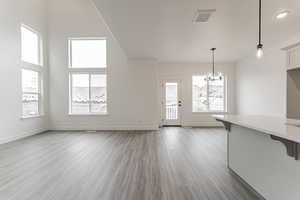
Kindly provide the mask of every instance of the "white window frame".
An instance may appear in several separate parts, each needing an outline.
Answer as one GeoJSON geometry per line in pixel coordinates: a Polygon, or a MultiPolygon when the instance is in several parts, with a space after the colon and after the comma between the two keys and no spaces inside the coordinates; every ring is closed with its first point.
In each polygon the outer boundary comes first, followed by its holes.
{"type": "Polygon", "coordinates": [[[22,47],[21,50],[21,59],[20,57],[21,63],[21,80],[22,78],[22,69],[27,70],[33,71],[38,73],[38,93],[33,93],[23,92],[23,90],[22,79],[21,82],[21,110],[21,118],[23,119],[40,117],[44,116],[44,103],[43,94],[44,90],[43,87],[44,67],[43,43],[43,38],[41,34],[40,33],[29,26],[24,24],[20,24],[20,30],[21,44],[22,46],[22,35],[21,28],[25,28],[30,31],[37,35],[39,39],[38,42],[38,59],[39,63],[37,64],[27,62],[22,60],[22,47]],[[23,113],[23,94],[38,94],[38,114],[36,115],[32,115],[24,116],[23,113]]]}
{"type": "Polygon", "coordinates": [[[78,67],[74,68],[72,66],[72,40],[106,40],[106,51],[107,49],[107,39],[104,37],[75,37],[77,38],[70,37],[72,38],[68,38],[68,59],[69,79],[69,110],[68,114],[71,116],[95,116],[100,115],[98,116],[108,115],[109,106],[108,99],[108,87],[107,83],[108,81],[107,66],[107,62],[105,68],[76,68],[78,67]],[[74,74],[88,74],[89,76],[89,101],[91,100],[91,75],[96,74],[102,75],[106,75],[106,99],[107,107],[106,112],[92,113],[91,110],[91,102],[89,102],[89,111],[88,113],[73,113],[72,110],[72,96],[73,98],[72,90],[73,86],[72,85],[72,75],[74,74]]]}
{"type": "MultiPolygon", "coordinates": [[[[72,41],[75,40],[81,40],[81,41],[85,40],[89,41],[90,40],[105,40],[106,42],[106,51],[107,49],[107,38],[103,37],[70,37],[72,38],[68,38],[68,68],[70,69],[77,70],[75,69],[82,70],[93,70],[97,71],[101,69],[105,69],[107,68],[107,64],[106,62],[106,67],[100,67],[96,68],[96,67],[91,68],[85,67],[87,68],[73,67],[72,64],[72,41]]],[[[106,55],[107,57],[107,54],[106,55]]],[[[106,60],[107,62],[107,59],[106,60]]]]}
{"type": "Polygon", "coordinates": [[[224,110],[209,110],[209,80],[207,80],[207,86],[206,91],[207,95],[206,97],[208,102],[207,107],[207,111],[194,111],[194,102],[193,95],[194,97],[193,90],[193,77],[201,76],[202,77],[206,75],[193,75],[192,78],[192,92],[191,90],[192,94],[192,113],[196,114],[198,113],[202,114],[200,113],[208,114],[213,113],[211,114],[218,113],[227,113],[227,107],[228,109],[227,102],[227,93],[228,87],[227,78],[224,74],[223,76],[223,80],[224,88],[223,93],[224,91],[223,97],[224,95],[224,110]]]}
{"type": "MultiPolygon", "coordinates": [[[[38,66],[42,67],[44,65],[43,52],[43,38],[41,34],[37,31],[31,27],[27,25],[23,24],[22,23],[20,29],[23,28],[24,28],[28,30],[37,35],[39,39],[38,42],[38,64],[31,63],[29,62],[23,61],[22,56],[21,54],[21,59],[23,63],[26,63],[31,65],[38,66]]],[[[22,55],[22,52],[21,53],[22,55]]]]}

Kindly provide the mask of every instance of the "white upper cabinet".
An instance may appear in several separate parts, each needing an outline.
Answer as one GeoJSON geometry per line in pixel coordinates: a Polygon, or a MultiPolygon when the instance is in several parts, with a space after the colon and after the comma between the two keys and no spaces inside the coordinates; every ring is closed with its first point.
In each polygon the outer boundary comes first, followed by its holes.
{"type": "Polygon", "coordinates": [[[288,52],[288,70],[293,69],[295,69],[300,68],[300,46],[298,49],[294,49],[288,52]]]}
{"type": "Polygon", "coordinates": [[[300,69],[300,44],[295,44],[297,45],[293,45],[284,49],[285,50],[287,51],[287,70],[298,69],[300,69]]]}

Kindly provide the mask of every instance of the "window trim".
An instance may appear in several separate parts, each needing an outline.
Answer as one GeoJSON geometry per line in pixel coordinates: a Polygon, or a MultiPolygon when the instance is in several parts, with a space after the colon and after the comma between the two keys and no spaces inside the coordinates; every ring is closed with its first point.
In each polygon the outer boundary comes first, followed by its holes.
{"type": "Polygon", "coordinates": [[[44,116],[45,115],[44,110],[45,112],[44,97],[44,56],[43,39],[42,34],[30,26],[27,25],[21,22],[20,27],[20,37],[21,45],[20,43],[21,49],[21,59],[20,57],[21,63],[21,68],[20,72],[21,82],[21,119],[39,118],[44,116]],[[23,94],[27,92],[23,92],[22,77],[22,72],[23,68],[24,70],[28,70],[39,73],[38,74],[38,114],[36,115],[31,115],[29,116],[23,115],[23,94]],[[22,27],[34,33],[38,36],[39,40],[38,41],[38,59],[39,63],[37,64],[28,62],[23,60],[22,55],[22,30],[21,32],[22,27]]]}
{"type": "MultiPolygon", "coordinates": [[[[22,76],[22,71],[24,70],[33,71],[31,72],[36,72],[38,75],[38,92],[23,92],[23,84],[22,87],[22,93],[21,97],[22,111],[21,117],[22,119],[35,118],[39,117],[44,116],[43,98],[43,92],[42,85],[43,87],[42,80],[42,76],[40,71],[37,71],[32,69],[28,69],[23,67],[21,71],[21,78],[22,76]],[[23,95],[26,94],[31,94],[38,95],[38,114],[34,115],[23,115],[23,95]]],[[[20,82],[23,82],[22,78],[21,79],[22,81],[20,82]]]]}
{"type": "MultiPolygon", "coordinates": [[[[107,59],[107,43],[108,41],[106,37],[69,37],[68,39],[67,37],[68,53],[68,67],[69,73],[68,71],[69,87],[68,86],[69,90],[68,111],[68,115],[71,116],[102,116],[109,115],[109,106],[108,83],[108,75],[107,70],[108,66],[106,62],[106,68],[84,68],[72,67],[71,63],[72,57],[72,51],[71,44],[72,40],[105,40],[106,42],[106,61],[107,59]],[[106,75],[106,101],[107,107],[106,112],[100,113],[90,113],[92,112],[86,113],[72,113],[72,84],[72,75],[75,74],[89,74],[89,83],[91,80],[90,78],[91,74],[99,74],[106,75]]],[[[89,95],[91,95],[90,89],[91,90],[90,85],[89,88],[89,95]]]]}
{"type": "MultiPolygon", "coordinates": [[[[223,75],[224,81],[223,80],[224,85],[224,89],[223,93],[224,99],[224,110],[216,111],[218,110],[211,110],[207,109],[207,111],[194,111],[194,107],[193,90],[193,77],[202,76],[207,76],[202,74],[198,75],[192,75],[192,85],[191,89],[192,97],[192,113],[195,114],[224,114],[228,113],[227,97],[228,91],[228,85],[227,76],[225,75],[223,75]]],[[[208,95],[209,93],[209,86],[208,82],[210,81],[207,81],[207,90],[206,88],[207,93],[208,95]]],[[[207,94],[207,100],[209,101],[209,97],[207,94]]],[[[209,104],[208,102],[207,108],[209,108],[209,104]]]]}
{"type": "Polygon", "coordinates": [[[38,66],[42,67],[44,64],[43,46],[43,38],[41,34],[33,28],[32,27],[27,25],[23,23],[22,22],[20,26],[21,44],[21,61],[30,65],[38,66]],[[33,63],[29,62],[23,60],[22,49],[22,28],[24,28],[30,31],[38,36],[38,64],[33,63]]]}
{"type": "Polygon", "coordinates": [[[76,72],[69,72],[69,102],[68,100],[69,107],[68,105],[69,109],[68,115],[75,116],[99,116],[108,115],[108,97],[107,92],[108,94],[107,85],[107,74],[99,71],[92,71],[88,72],[84,71],[85,72],[78,71],[74,71],[76,72]],[[73,113],[72,108],[73,90],[73,76],[71,76],[75,74],[87,74],[89,77],[89,112],[87,113],[73,113]],[[95,113],[91,112],[91,76],[93,75],[105,75],[106,77],[106,101],[107,107],[106,112],[99,112],[95,113]]]}

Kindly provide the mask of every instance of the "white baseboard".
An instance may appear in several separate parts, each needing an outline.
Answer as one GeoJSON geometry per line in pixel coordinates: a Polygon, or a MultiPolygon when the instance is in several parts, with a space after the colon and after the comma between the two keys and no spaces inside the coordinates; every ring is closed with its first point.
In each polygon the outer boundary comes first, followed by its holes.
{"type": "Polygon", "coordinates": [[[51,130],[56,131],[64,130],[69,131],[73,131],[71,130],[78,131],[84,131],[89,130],[94,131],[92,130],[99,131],[120,131],[139,130],[159,130],[159,125],[157,124],[110,124],[102,125],[104,124],[94,125],[83,123],[84,124],[79,124],[73,125],[75,124],[61,123],[51,124],[51,130]]]}
{"type": "Polygon", "coordinates": [[[24,134],[16,135],[11,137],[1,138],[0,140],[0,144],[3,144],[15,141],[21,139],[31,136],[39,134],[43,132],[44,132],[48,131],[44,129],[39,129],[37,130],[33,130],[28,132],[22,133],[24,134]]]}
{"type": "Polygon", "coordinates": [[[216,122],[218,121],[214,122],[215,121],[209,122],[203,122],[199,121],[201,122],[185,122],[181,125],[184,127],[224,127],[224,125],[220,122],[216,122]]]}
{"type": "MultiPolygon", "coordinates": [[[[152,124],[127,124],[129,125],[121,124],[115,124],[99,125],[93,126],[85,124],[76,124],[76,126],[73,125],[75,124],[61,123],[57,123],[59,124],[52,125],[50,129],[52,131],[84,131],[89,130],[94,131],[92,130],[99,131],[140,131],[138,130],[145,131],[155,131],[159,130],[159,125],[154,123],[152,124]]],[[[23,134],[15,135],[11,137],[4,138],[0,138],[0,144],[3,144],[17,140],[31,136],[47,131],[49,131],[45,129],[36,129],[38,130],[34,130],[27,132],[23,134]]],[[[184,127],[223,127],[223,124],[219,122],[185,122],[181,125],[184,127]]]]}

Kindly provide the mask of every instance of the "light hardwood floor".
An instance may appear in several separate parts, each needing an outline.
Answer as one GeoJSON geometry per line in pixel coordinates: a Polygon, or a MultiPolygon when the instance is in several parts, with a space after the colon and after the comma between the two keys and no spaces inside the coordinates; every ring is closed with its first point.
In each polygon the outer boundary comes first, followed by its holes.
{"type": "Polygon", "coordinates": [[[0,146],[0,200],[252,200],[258,199],[233,177],[229,172],[226,165],[226,134],[224,130],[218,129],[162,128],[159,132],[117,132],[85,133],[51,132],[38,135],[0,146]]]}

